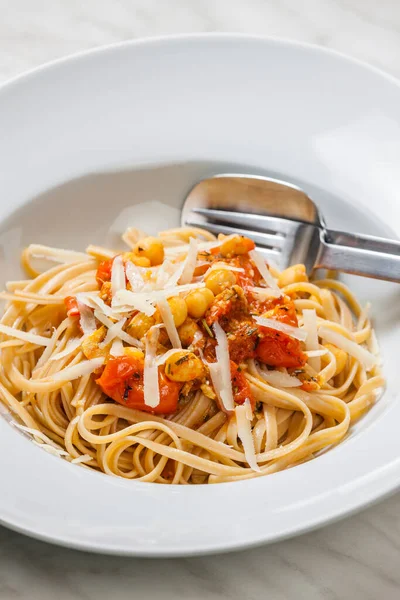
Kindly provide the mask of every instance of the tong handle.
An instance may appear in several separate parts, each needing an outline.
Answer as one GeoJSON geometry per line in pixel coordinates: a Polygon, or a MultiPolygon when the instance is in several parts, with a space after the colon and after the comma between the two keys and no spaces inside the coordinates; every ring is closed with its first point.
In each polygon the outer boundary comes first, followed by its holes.
{"type": "Polygon", "coordinates": [[[378,237],[325,230],[321,230],[321,244],[315,267],[342,271],[353,274],[366,276],[400,283],[400,242],[395,240],[388,240],[378,237]]]}

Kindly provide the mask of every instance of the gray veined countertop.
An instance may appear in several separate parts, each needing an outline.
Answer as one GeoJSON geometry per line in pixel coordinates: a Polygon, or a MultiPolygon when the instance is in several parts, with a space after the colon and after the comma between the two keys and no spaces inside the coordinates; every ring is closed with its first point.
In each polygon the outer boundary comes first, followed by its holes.
{"type": "MultiPolygon", "coordinates": [[[[92,555],[48,545],[0,528],[0,599],[53,600],[121,600],[127,598],[174,600],[263,599],[394,600],[400,598],[400,494],[356,515],[314,532],[266,547],[213,557],[163,560],[133,559],[92,555]]],[[[333,48],[373,64],[400,77],[400,0],[242,0],[0,0],[0,82],[36,65],[87,48],[142,36],[203,31],[237,31],[278,36],[315,43],[333,48]]]]}

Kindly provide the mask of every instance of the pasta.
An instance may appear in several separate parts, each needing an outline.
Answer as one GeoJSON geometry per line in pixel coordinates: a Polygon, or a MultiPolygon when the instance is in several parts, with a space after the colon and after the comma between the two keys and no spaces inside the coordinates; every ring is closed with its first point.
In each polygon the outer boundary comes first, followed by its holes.
{"type": "Polygon", "coordinates": [[[30,279],[9,282],[0,296],[7,302],[0,324],[0,398],[13,416],[15,426],[45,450],[80,466],[123,478],[167,484],[196,484],[235,481],[273,473],[313,459],[319,453],[344,439],[351,425],[377,398],[384,385],[375,335],[366,309],[362,309],[349,288],[335,279],[309,281],[303,265],[295,265],[280,273],[266,263],[250,239],[237,235],[217,237],[202,229],[182,228],[165,231],[152,238],[130,227],[122,238],[130,249],[121,253],[92,245],[83,253],[32,245],[22,252],[22,264],[30,279]],[[38,257],[46,264],[45,270],[36,265],[38,257]]]}

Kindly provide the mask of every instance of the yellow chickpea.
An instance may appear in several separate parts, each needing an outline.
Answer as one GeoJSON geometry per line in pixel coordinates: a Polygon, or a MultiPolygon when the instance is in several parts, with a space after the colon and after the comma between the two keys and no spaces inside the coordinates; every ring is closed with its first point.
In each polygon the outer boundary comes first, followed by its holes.
{"type": "Polygon", "coordinates": [[[107,331],[105,326],[102,325],[100,328],[95,331],[85,338],[81,345],[82,351],[86,358],[90,359],[97,358],[104,356],[108,353],[111,344],[108,344],[105,348],[100,348],[99,345],[104,339],[107,331]]]}
{"type": "Polygon", "coordinates": [[[161,264],[164,259],[164,247],[161,241],[154,237],[146,237],[139,241],[134,247],[133,252],[139,257],[144,257],[149,259],[151,266],[155,266],[161,264]]]}
{"type": "Polygon", "coordinates": [[[308,278],[306,272],[304,264],[298,264],[290,267],[286,269],[279,274],[278,280],[278,284],[281,288],[289,285],[294,283],[303,282],[307,282],[308,278]]]}
{"type": "Polygon", "coordinates": [[[174,320],[175,326],[179,327],[183,324],[187,317],[188,312],[185,300],[179,296],[174,296],[170,298],[169,297],[168,301],[174,320]]]}
{"type": "Polygon", "coordinates": [[[139,312],[132,318],[128,325],[126,330],[128,334],[137,339],[142,339],[148,331],[156,322],[154,318],[139,312]]]}
{"type": "Polygon", "coordinates": [[[186,350],[178,351],[173,354],[166,360],[165,369],[166,376],[173,381],[182,382],[186,382],[201,378],[205,375],[205,368],[201,360],[193,353],[186,350]]]}
{"type": "Polygon", "coordinates": [[[187,295],[185,299],[189,316],[195,318],[199,318],[203,317],[205,313],[210,306],[214,300],[214,294],[208,287],[196,290],[194,290],[187,295]]]}
{"type": "Polygon", "coordinates": [[[137,255],[133,252],[127,252],[123,254],[123,260],[126,264],[127,261],[133,262],[132,263],[139,267],[147,268],[151,266],[150,260],[144,256],[139,256],[137,255]]]}
{"type": "Polygon", "coordinates": [[[236,283],[236,278],[235,274],[231,271],[226,269],[215,269],[210,272],[205,278],[205,283],[207,288],[215,295],[221,293],[225,289],[230,287],[236,283]]]}
{"type": "MultiPolygon", "coordinates": [[[[336,367],[335,376],[341,373],[345,367],[347,362],[348,355],[345,351],[330,343],[323,344],[335,357],[336,361],[336,367]]],[[[321,358],[322,363],[325,367],[328,362],[327,355],[323,355],[321,358]]]]}
{"type": "Polygon", "coordinates": [[[183,346],[185,347],[189,346],[193,343],[196,333],[200,333],[200,329],[194,320],[187,318],[183,324],[178,328],[178,333],[183,346]]]}
{"type": "Polygon", "coordinates": [[[133,358],[142,362],[144,362],[144,354],[140,349],[132,347],[125,347],[124,350],[124,354],[129,357],[133,358]]]}
{"type": "Polygon", "coordinates": [[[253,241],[246,237],[238,235],[228,236],[222,240],[221,246],[219,248],[219,252],[223,257],[234,255],[242,255],[247,254],[250,250],[254,249],[254,245],[253,241]]]}

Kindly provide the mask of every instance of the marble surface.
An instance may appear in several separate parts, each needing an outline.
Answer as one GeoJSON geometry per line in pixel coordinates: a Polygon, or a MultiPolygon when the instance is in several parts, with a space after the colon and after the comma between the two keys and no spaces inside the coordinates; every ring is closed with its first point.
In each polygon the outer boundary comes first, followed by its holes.
{"type": "MultiPolygon", "coordinates": [[[[270,598],[274,600],[301,599],[397,600],[400,596],[400,493],[375,506],[333,525],[294,539],[258,549],[211,557],[167,560],[145,560],[98,556],[52,546],[0,528],[0,599],[53,600],[121,600],[129,598],[206,600],[270,598]]],[[[324,45],[360,58],[400,77],[400,0],[219,0],[0,0],[0,82],[34,66],[61,56],[95,46],[143,36],[183,32],[218,31],[239,31],[285,37],[324,45]]]]}

